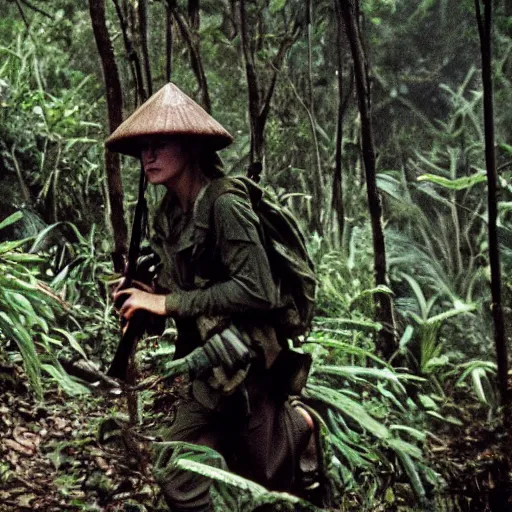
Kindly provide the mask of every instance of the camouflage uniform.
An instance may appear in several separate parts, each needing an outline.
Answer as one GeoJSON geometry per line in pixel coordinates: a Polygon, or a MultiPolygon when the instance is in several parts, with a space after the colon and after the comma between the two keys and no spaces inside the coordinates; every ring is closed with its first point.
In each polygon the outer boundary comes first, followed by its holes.
{"type": "MultiPolygon", "coordinates": [[[[176,357],[183,357],[202,344],[210,334],[201,328],[204,317],[228,319],[251,337],[257,355],[243,383],[228,396],[212,388],[205,379],[195,379],[178,405],[175,420],[168,435],[168,440],[207,444],[221,453],[230,469],[272,489],[293,491],[297,485],[298,459],[309,439],[309,430],[306,421],[289,403],[286,392],[280,384],[278,367],[282,348],[268,320],[269,313],[279,307],[279,292],[274,283],[267,257],[260,238],[258,218],[253,211],[247,195],[228,193],[217,198],[211,208],[210,226],[199,225],[193,213],[203,197],[204,188],[196,199],[195,207],[184,214],[172,192],[168,192],[157,213],[154,225],[153,248],[160,257],[163,266],[159,275],[159,286],[167,292],[166,306],[174,315],[178,332],[176,357]]],[[[159,479],[172,511],[211,511],[208,479],[177,469],[159,479]]]]}

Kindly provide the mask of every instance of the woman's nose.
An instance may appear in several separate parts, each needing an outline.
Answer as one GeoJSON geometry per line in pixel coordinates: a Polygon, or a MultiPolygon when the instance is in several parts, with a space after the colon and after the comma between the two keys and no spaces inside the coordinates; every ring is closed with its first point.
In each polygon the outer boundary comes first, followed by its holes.
{"type": "Polygon", "coordinates": [[[156,156],[156,152],[154,148],[150,145],[148,145],[148,147],[143,150],[143,157],[144,161],[149,162],[155,161],[154,160],[156,156]]]}

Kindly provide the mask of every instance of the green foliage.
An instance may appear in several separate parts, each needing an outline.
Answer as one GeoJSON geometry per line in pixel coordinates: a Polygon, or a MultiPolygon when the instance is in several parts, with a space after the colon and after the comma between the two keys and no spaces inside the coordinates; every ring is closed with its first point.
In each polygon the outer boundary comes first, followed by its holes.
{"type": "Polygon", "coordinates": [[[427,467],[422,454],[422,447],[427,438],[422,426],[421,412],[409,397],[405,386],[423,386],[426,381],[409,373],[397,370],[379,360],[369,351],[338,341],[338,334],[331,331],[323,332],[321,327],[311,335],[305,348],[316,354],[312,375],[306,388],[306,395],[321,410],[327,406],[327,423],[330,434],[329,440],[339,461],[346,492],[355,493],[360,504],[369,507],[373,504],[367,501],[367,495],[373,487],[385,490],[386,475],[401,470],[410,483],[419,502],[423,503],[426,497],[425,486],[426,478],[431,484],[439,478],[427,467]]]}
{"type": "MultiPolygon", "coordinates": [[[[277,79],[266,131],[267,169],[263,179],[308,227],[316,204],[322,204],[323,237],[312,236],[310,246],[319,271],[318,314],[308,348],[316,357],[310,391],[327,409],[327,421],[348,494],[353,493],[361,509],[377,504],[370,496],[378,489],[390,508],[397,506],[389,479],[396,472],[411,484],[421,501],[429,479],[421,450],[431,437],[425,429],[446,423],[445,404],[461,389],[494,411],[496,404],[494,388],[495,363],[490,360],[491,332],[486,207],[483,165],[482,97],[474,6],[471,0],[425,0],[418,2],[379,0],[361,2],[364,32],[372,71],[374,137],[377,145],[378,185],[383,197],[390,284],[384,291],[394,295],[401,337],[399,358],[407,353],[410,371],[393,369],[374,355],[374,335],[382,327],[374,320],[374,295],[373,262],[359,134],[360,122],[351,90],[351,65],[346,44],[341,49],[342,90],[349,100],[344,111],[341,148],[345,229],[341,238],[333,226],[333,172],[336,155],[338,64],[337,28],[332,1],[313,2],[311,74],[305,29],[290,49],[277,79]],[[311,196],[312,170],[317,164],[313,134],[317,138],[323,187],[319,198],[311,196]],[[316,132],[312,133],[306,110],[313,114],[316,132]],[[416,402],[408,397],[411,386],[419,394],[416,402]],[[429,380],[415,378],[412,370],[429,380]]],[[[0,343],[10,356],[20,353],[35,392],[41,397],[45,376],[58,381],[70,395],[84,391],[58,366],[57,357],[75,355],[107,359],[117,328],[104,279],[110,272],[110,245],[106,225],[102,141],[106,133],[104,91],[86,3],[50,0],[43,5],[54,17],[50,20],[22,4],[29,27],[25,27],[15,3],[7,1],[0,25],[0,187],[0,220],[21,204],[49,224],[36,254],[23,252],[23,242],[0,242],[0,343]],[[72,305],[65,317],[55,318],[55,293],[72,305]],[[40,280],[50,280],[53,292],[42,286],[40,280]]],[[[206,0],[201,3],[201,25],[195,36],[207,76],[213,113],[235,136],[235,142],[223,155],[229,174],[246,171],[250,139],[237,3],[206,0]]],[[[510,17],[503,2],[495,16],[494,61],[496,124],[500,185],[499,226],[506,305],[512,298],[512,177],[510,164],[511,88],[510,17]]],[[[305,25],[303,3],[293,0],[272,0],[266,3],[248,2],[260,89],[267,88],[274,70],[272,61],[293,22],[305,25]]],[[[155,89],[164,82],[164,2],[149,2],[150,50],[155,89]]],[[[200,96],[189,50],[179,30],[174,30],[172,80],[196,99],[200,96]]],[[[106,9],[125,94],[125,115],[134,109],[131,71],[112,4],[106,9]]],[[[125,161],[125,203],[130,209],[135,196],[134,164],[125,161]]],[[[186,1],[177,4],[185,19],[186,1]]]]}
{"type": "Polygon", "coordinates": [[[72,220],[83,226],[102,219],[102,210],[96,206],[103,203],[101,167],[97,161],[101,153],[96,149],[101,126],[97,121],[97,100],[93,99],[97,89],[90,76],[75,72],[49,86],[49,75],[56,72],[57,61],[63,65],[66,57],[63,52],[52,53],[52,67],[46,67],[49,56],[42,45],[32,38],[20,35],[7,46],[0,46],[0,52],[5,57],[0,68],[1,100],[0,116],[2,123],[0,149],[0,166],[7,170],[0,181],[7,193],[1,200],[2,204],[16,204],[39,210],[45,220],[54,222],[61,218],[72,220]]]}
{"type": "MultiPolygon", "coordinates": [[[[54,355],[55,347],[63,347],[62,338],[69,342],[71,347],[79,352],[83,352],[76,340],[68,333],[56,327],[57,319],[56,314],[61,308],[58,298],[51,289],[38,279],[39,268],[44,259],[36,255],[24,252],[20,249],[26,244],[27,240],[0,243],[0,343],[9,347],[9,343],[14,342],[20,352],[24,367],[34,392],[40,400],[43,396],[43,389],[40,371],[45,370],[62,385],[63,389],[71,394],[83,393],[88,391],[70,379],[56,360],[54,355]]],[[[0,230],[22,219],[20,212],[12,215],[0,223],[0,230]]]]}

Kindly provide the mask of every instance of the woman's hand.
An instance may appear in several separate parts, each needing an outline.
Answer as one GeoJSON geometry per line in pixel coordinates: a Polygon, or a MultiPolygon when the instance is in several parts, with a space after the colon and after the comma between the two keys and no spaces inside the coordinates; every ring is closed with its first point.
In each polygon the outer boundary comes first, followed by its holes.
{"type": "Polygon", "coordinates": [[[119,291],[116,291],[113,296],[114,301],[116,301],[121,297],[126,297],[119,311],[120,315],[126,319],[129,320],[137,310],[145,310],[154,314],[163,316],[167,315],[165,301],[166,303],[166,296],[147,292],[136,288],[130,288],[119,291]]]}

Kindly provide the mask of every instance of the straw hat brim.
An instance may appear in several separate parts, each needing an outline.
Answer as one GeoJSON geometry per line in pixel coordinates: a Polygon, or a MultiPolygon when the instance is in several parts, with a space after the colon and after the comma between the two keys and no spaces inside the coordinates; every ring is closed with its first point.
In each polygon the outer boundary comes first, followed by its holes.
{"type": "Polygon", "coordinates": [[[152,96],[125,120],[110,136],[106,141],[106,145],[109,150],[136,157],[140,157],[140,145],[144,138],[159,136],[183,136],[197,138],[201,144],[210,149],[215,151],[225,148],[234,140],[227,130],[194,101],[173,84],[169,83],[152,96]]]}

